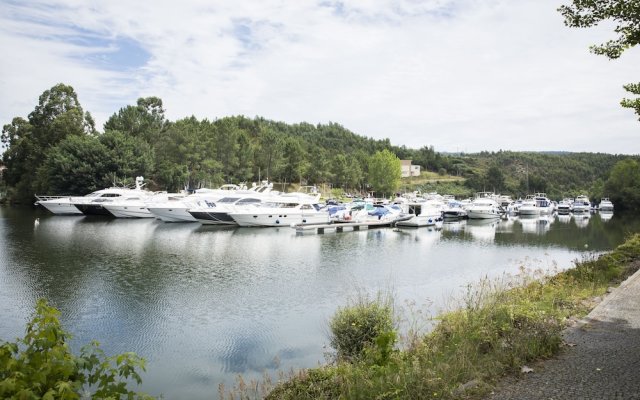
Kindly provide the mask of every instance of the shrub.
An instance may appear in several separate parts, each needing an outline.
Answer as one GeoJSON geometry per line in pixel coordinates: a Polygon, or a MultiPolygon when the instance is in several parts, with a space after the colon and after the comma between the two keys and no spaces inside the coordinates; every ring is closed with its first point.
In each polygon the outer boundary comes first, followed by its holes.
{"type": "Polygon", "coordinates": [[[25,337],[17,339],[16,343],[0,342],[0,398],[37,399],[78,399],[87,392],[95,399],[152,399],[153,397],[127,389],[127,380],[134,380],[140,385],[141,379],[137,369],[144,371],[144,360],[133,353],[125,353],[107,358],[96,341],[82,348],[80,356],[76,356],[71,352],[67,341],[71,336],[63,330],[58,319],[59,311],[47,304],[46,300],[42,299],[37,302],[34,316],[28,324],[25,337]]]}
{"type": "Polygon", "coordinates": [[[386,347],[380,351],[384,353],[395,344],[395,334],[389,335],[394,332],[393,309],[390,299],[383,299],[380,295],[375,299],[370,299],[365,296],[360,296],[353,304],[339,309],[330,321],[331,337],[331,345],[337,352],[338,360],[354,360],[362,356],[366,347],[376,345],[386,347]],[[385,338],[377,343],[376,339],[381,336],[385,338]]]}

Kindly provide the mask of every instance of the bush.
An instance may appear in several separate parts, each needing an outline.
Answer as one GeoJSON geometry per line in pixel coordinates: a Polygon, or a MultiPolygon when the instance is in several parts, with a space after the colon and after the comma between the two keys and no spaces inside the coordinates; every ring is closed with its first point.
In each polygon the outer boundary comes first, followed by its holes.
{"type": "Polygon", "coordinates": [[[133,353],[125,353],[107,358],[96,341],[82,348],[80,356],[76,356],[71,352],[67,341],[71,336],[63,330],[58,319],[59,311],[47,304],[46,300],[42,299],[38,301],[33,319],[28,323],[25,337],[13,343],[0,341],[0,398],[35,399],[78,399],[87,392],[95,399],[152,399],[153,397],[127,389],[127,380],[135,380],[139,385],[141,381],[137,369],[144,371],[144,360],[133,353]]]}
{"type": "Polygon", "coordinates": [[[338,359],[349,361],[358,359],[368,346],[381,345],[375,341],[380,337],[385,337],[384,343],[385,351],[395,343],[395,335],[389,335],[394,332],[393,309],[390,299],[383,299],[380,295],[375,299],[370,299],[365,296],[360,296],[354,304],[339,309],[330,321],[331,337],[331,345],[337,352],[338,359]],[[389,337],[394,337],[390,344],[389,337]]]}

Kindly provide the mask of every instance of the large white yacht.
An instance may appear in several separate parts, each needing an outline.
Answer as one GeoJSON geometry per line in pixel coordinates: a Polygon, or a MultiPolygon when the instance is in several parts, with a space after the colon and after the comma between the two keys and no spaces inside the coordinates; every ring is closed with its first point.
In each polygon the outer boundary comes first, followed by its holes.
{"type": "Polygon", "coordinates": [[[240,191],[247,191],[246,187],[232,184],[225,184],[216,189],[202,188],[187,196],[177,197],[179,196],[168,197],[166,201],[156,201],[147,203],[147,209],[157,218],[165,222],[198,222],[187,210],[198,206],[199,202],[210,201],[212,202],[240,191]]]}
{"type": "Polygon", "coordinates": [[[230,213],[231,218],[240,226],[245,227],[266,227],[289,226],[296,224],[307,223],[329,223],[330,219],[328,209],[322,208],[318,202],[320,194],[313,196],[302,193],[285,193],[267,202],[249,205],[230,213]]]}
{"type": "Polygon", "coordinates": [[[83,196],[57,196],[35,195],[38,200],[34,203],[37,205],[41,205],[51,213],[59,215],[81,215],[84,213],[75,204],[89,203],[95,200],[102,199],[111,199],[115,197],[119,197],[132,191],[132,189],[121,187],[112,187],[95,191],[83,196]]]}
{"type": "Polygon", "coordinates": [[[136,185],[134,189],[117,187],[105,189],[97,196],[88,196],[71,198],[70,203],[73,205],[85,215],[105,215],[112,216],[112,214],[103,206],[125,196],[145,196],[143,197],[149,196],[151,192],[143,189],[142,190],[144,178],[141,176],[137,176],[135,182],[136,185]]]}

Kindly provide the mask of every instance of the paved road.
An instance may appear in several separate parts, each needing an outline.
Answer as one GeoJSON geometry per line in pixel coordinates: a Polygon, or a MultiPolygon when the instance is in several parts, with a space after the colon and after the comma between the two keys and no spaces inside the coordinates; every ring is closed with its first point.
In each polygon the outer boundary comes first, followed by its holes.
{"type": "Polygon", "coordinates": [[[532,366],[535,371],[522,376],[519,380],[507,379],[487,399],[494,400],[564,400],[583,399],[587,400],[628,399],[640,399],[640,269],[610,294],[583,320],[576,326],[565,331],[564,340],[570,344],[556,359],[548,360],[532,366]]]}

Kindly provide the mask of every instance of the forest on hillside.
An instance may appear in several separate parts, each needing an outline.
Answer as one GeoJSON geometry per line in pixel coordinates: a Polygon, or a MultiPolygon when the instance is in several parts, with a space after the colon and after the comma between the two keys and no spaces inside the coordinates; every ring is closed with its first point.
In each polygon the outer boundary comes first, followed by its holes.
{"type": "MultiPolygon", "coordinates": [[[[464,185],[471,191],[489,190],[519,197],[534,192],[546,192],[554,199],[588,192],[594,198],[606,196],[606,183],[613,167],[622,160],[637,162],[638,157],[595,153],[530,153],[504,151],[473,154],[440,154],[431,145],[415,149],[392,145],[389,139],[377,140],[356,134],[336,123],[314,125],[309,123],[288,124],[259,117],[232,116],[211,120],[188,117],[175,121],[167,121],[161,99],[156,97],[140,98],[135,105],[126,106],[114,113],[98,132],[90,113],[83,110],[72,86],[59,84],[41,94],[38,105],[26,118],[16,117],[2,129],[4,182],[9,200],[31,202],[35,193],[46,194],[82,195],[115,184],[131,184],[135,176],[144,176],[150,189],[172,191],[216,186],[225,183],[253,182],[263,180],[285,183],[313,184],[355,192],[382,191],[372,172],[372,159],[385,150],[399,159],[409,159],[424,170],[465,178],[464,185]]],[[[400,187],[399,183],[383,188],[386,195],[400,187]]],[[[430,140],[426,131],[424,141],[430,140]]]]}

